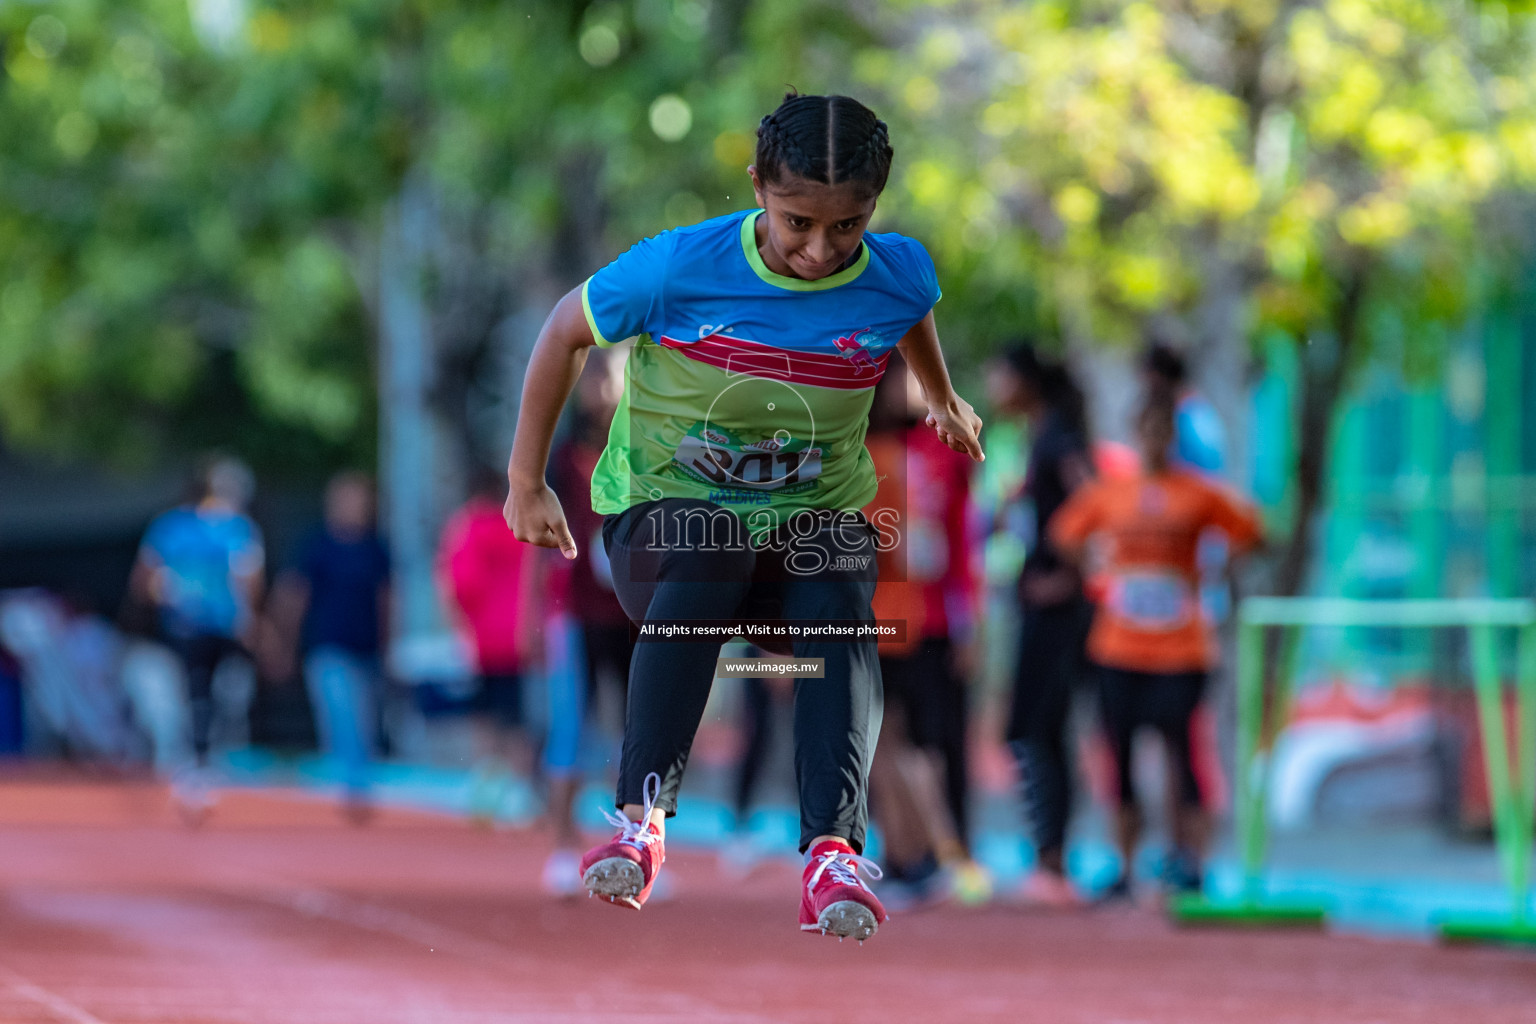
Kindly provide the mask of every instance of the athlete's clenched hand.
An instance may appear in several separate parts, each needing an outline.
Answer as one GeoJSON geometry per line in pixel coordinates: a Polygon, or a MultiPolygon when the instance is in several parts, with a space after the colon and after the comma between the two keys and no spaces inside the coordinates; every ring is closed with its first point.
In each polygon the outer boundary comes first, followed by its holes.
{"type": "Polygon", "coordinates": [[[504,507],[504,516],[510,529],[518,540],[544,547],[559,548],[565,558],[574,560],[577,556],[577,547],[570,531],[560,503],[553,490],[546,485],[540,484],[534,488],[512,488],[504,507]]]}
{"type": "Polygon", "coordinates": [[[958,395],[951,393],[944,402],[933,404],[926,419],[927,426],[935,429],[940,439],[954,451],[966,453],[975,461],[984,461],[985,457],[978,437],[983,424],[971,405],[958,395]]]}

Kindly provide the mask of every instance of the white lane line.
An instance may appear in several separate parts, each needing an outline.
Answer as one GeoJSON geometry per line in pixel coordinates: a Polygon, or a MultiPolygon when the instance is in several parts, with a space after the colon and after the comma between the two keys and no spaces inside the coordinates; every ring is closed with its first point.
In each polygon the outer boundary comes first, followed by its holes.
{"type": "Polygon", "coordinates": [[[106,1024],[108,1023],[59,995],[39,986],[8,968],[0,966],[0,979],[17,995],[40,1005],[59,1018],[72,1024],[106,1024]]]}

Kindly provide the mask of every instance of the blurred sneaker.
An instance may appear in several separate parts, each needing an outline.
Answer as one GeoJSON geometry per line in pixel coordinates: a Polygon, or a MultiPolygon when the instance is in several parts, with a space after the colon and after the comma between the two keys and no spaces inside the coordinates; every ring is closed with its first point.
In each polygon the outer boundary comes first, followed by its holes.
{"type": "Polygon", "coordinates": [[[879,924],[887,920],[887,915],[881,902],[859,876],[860,868],[875,881],[883,876],[875,862],[854,853],[850,845],[840,840],[825,840],[811,848],[802,876],[803,887],[800,914],[800,930],[836,936],[840,939],[853,937],[861,943],[875,934],[879,924]]]}
{"type": "Polygon", "coordinates": [[[567,848],[556,848],[547,858],[542,872],[541,887],[546,894],[561,898],[573,897],[583,892],[581,864],[581,856],[576,850],[567,848]]]}
{"type": "Polygon", "coordinates": [[[901,913],[920,911],[941,905],[949,899],[950,893],[942,877],[937,875],[929,879],[914,881],[899,879],[886,879],[879,887],[879,897],[886,910],[901,913]]]}
{"type": "Polygon", "coordinates": [[[749,835],[738,834],[723,842],[717,854],[717,865],[721,874],[732,880],[741,880],[750,875],[764,860],[764,855],[758,846],[749,835]]]}
{"type": "Polygon", "coordinates": [[[1132,904],[1134,896],[1129,877],[1122,875],[1109,885],[1096,894],[1094,901],[1096,906],[1111,906],[1132,904]]]}
{"type": "Polygon", "coordinates": [[[1083,908],[1086,904],[1086,900],[1069,879],[1053,872],[1037,870],[1026,876],[1010,894],[1010,902],[1025,906],[1063,910],[1083,908]]]}
{"type": "Polygon", "coordinates": [[[660,786],[660,776],[652,772],[645,780],[646,797],[641,821],[632,821],[623,815],[605,811],[605,816],[619,829],[612,840],[588,851],[579,864],[582,881],[589,893],[614,904],[640,909],[649,896],[665,858],[663,836],[650,821],[660,786]]]}
{"type": "Polygon", "coordinates": [[[1193,854],[1186,851],[1174,850],[1164,859],[1159,872],[1165,891],[1176,894],[1191,894],[1200,892],[1203,886],[1203,873],[1199,859],[1193,854]]]}
{"type": "Polygon", "coordinates": [[[943,902],[949,897],[949,877],[942,870],[937,859],[931,853],[913,865],[888,864],[879,886],[879,898],[888,911],[904,912],[924,909],[943,902]]]}
{"type": "Polygon", "coordinates": [[[179,814],[187,825],[194,827],[200,826],[208,817],[217,801],[217,793],[211,774],[205,769],[193,767],[178,771],[172,779],[171,794],[179,814]]]}
{"type": "Polygon", "coordinates": [[[965,906],[978,906],[986,904],[992,898],[994,886],[990,873],[981,865],[973,860],[966,859],[945,867],[948,891],[958,903],[965,906]]]}

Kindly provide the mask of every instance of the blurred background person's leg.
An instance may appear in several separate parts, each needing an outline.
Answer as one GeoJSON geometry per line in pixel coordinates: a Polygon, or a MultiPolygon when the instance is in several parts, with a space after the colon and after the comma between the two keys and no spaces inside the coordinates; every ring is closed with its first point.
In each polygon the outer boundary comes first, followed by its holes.
{"type": "Polygon", "coordinates": [[[378,672],[376,666],[356,654],[337,647],[326,646],[313,649],[305,659],[304,673],[311,700],[322,750],[332,762],[341,782],[347,814],[355,821],[365,821],[371,810],[372,767],[378,730],[376,704],[378,672]]]}

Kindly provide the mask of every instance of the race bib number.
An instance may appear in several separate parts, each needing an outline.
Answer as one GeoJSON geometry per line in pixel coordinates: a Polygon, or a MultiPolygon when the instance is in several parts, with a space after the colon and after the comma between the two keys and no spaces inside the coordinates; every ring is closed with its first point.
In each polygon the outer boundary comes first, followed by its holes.
{"type": "Polygon", "coordinates": [[[719,487],[777,490],[805,485],[815,481],[821,475],[823,450],[819,447],[796,446],[793,441],[782,442],[772,439],[742,444],[725,434],[706,431],[684,436],[673,456],[677,464],[691,474],[719,487]]]}
{"type": "Polygon", "coordinates": [[[1119,576],[1112,582],[1107,595],[1107,603],[1114,614],[1136,629],[1157,632],[1177,630],[1192,621],[1196,607],[1194,589],[1183,577],[1171,574],[1145,572],[1119,576]]]}

